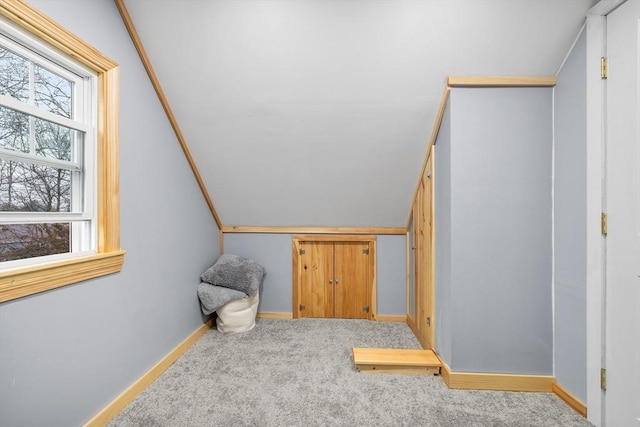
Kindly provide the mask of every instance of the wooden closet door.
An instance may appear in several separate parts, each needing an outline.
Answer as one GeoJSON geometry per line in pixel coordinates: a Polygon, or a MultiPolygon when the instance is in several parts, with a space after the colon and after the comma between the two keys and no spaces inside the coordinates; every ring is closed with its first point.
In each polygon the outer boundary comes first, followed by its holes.
{"type": "Polygon", "coordinates": [[[433,173],[433,155],[430,155],[423,175],[420,182],[413,209],[414,226],[415,262],[415,324],[418,332],[431,348],[433,344],[433,314],[434,309],[433,292],[433,274],[434,270],[433,261],[433,173]]]}
{"type": "Polygon", "coordinates": [[[333,242],[302,242],[299,247],[305,252],[300,256],[301,268],[301,286],[300,305],[305,307],[300,312],[300,317],[315,317],[319,318],[334,317],[334,293],[333,284],[329,282],[333,280],[333,267],[334,261],[333,242]]]}
{"type": "Polygon", "coordinates": [[[366,242],[335,242],[335,278],[337,282],[333,285],[335,292],[335,310],[334,317],[339,318],[368,318],[368,299],[368,287],[369,279],[368,275],[369,267],[369,244],[366,242]]]}
{"type": "Polygon", "coordinates": [[[422,323],[423,333],[432,349],[434,345],[434,302],[433,298],[434,294],[433,286],[434,274],[433,256],[434,242],[434,233],[433,222],[434,218],[433,195],[434,182],[433,169],[433,150],[428,160],[424,177],[425,181],[425,194],[423,202],[424,216],[424,236],[425,240],[422,254],[423,258],[422,262],[425,267],[424,270],[423,293],[422,297],[423,305],[422,319],[424,323],[422,323]]]}
{"type": "Polygon", "coordinates": [[[415,319],[414,319],[417,330],[424,335],[425,321],[424,314],[424,292],[425,286],[424,282],[425,274],[424,258],[425,238],[424,221],[425,223],[424,208],[425,182],[424,177],[421,177],[417,194],[415,199],[413,211],[414,223],[414,238],[415,250],[414,254],[415,260],[414,264],[415,266],[415,319]]]}

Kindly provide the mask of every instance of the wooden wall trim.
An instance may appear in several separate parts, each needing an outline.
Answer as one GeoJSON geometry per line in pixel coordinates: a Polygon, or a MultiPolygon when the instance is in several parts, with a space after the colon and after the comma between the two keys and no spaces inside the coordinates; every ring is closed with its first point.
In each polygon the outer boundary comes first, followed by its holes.
{"type": "Polygon", "coordinates": [[[438,354],[434,352],[440,361],[441,363],[441,375],[447,387],[451,388],[450,385],[450,377],[451,371],[449,367],[448,366],[438,354]]]}
{"type": "Polygon", "coordinates": [[[486,390],[507,391],[538,392],[551,392],[555,380],[554,376],[514,374],[482,373],[454,372],[436,351],[435,353],[442,365],[441,374],[445,383],[449,388],[458,389],[486,390]]]}
{"type": "Polygon", "coordinates": [[[420,183],[426,170],[428,161],[431,154],[431,147],[435,144],[441,125],[446,107],[448,102],[450,91],[449,85],[445,85],[443,93],[428,143],[426,149],[425,155],[415,188],[411,202],[409,213],[406,224],[406,230],[410,228],[412,217],[412,210],[420,188],[420,183]]]}
{"type": "Polygon", "coordinates": [[[556,76],[517,76],[495,77],[477,77],[453,76],[448,78],[447,82],[449,87],[552,87],[556,85],[556,76]]]}
{"type": "Polygon", "coordinates": [[[278,319],[293,319],[293,313],[277,312],[258,312],[256,316],[257,318],[278,319]]]}
{"type": "Polygon", "coordinates": [[[327,242],[353,242],[357,241],[362,242],[368,242],[377,240],[375,235],[312,235],[293,235],[293,239],[301,241],[312,242],[326,241],[327,242]]]}
{"type": "Polygon", "coordinates": [[[111,402],[107,405],[84,425],[86,427],[93,427],[104,426],[124,408],[128,404],[132,401],[169,367],[211,327],[213,321],[209,320],[208,322],[202,325],[192,333],[165,356],[155,365],[145,373],[132,384],[111,402]]]}
{"type": "Polygon", "coordinates": [[[224,226],[221,230],[225,233],[244,233],[267,234],[329,234],[333,235],[340,234],[352,234],[387,235],[402,235],[406,233],[406,228],[402,227],[314,227],[260,226],[224,226]]]}
{"type": "Polygon", "coordinates": [[[454,389],[490,390],[503,391],[542,392],[551,392],[555,380],[554,376],[516,374],[482,373],[458,372],[453,372],[448,365],[436,351],[435,353],[442,365],[441,374],[447,386],[454,389]]]}
{"type": "Polygon", "coordinates": [[[127,10],[124,0],[114,0],[127,30],[153,86],[168,119],[180,144],[182,149],[205,200],[217,225],[218,229],[222,229],[222,223],[217,213],[201,176],[174,115],[145,50],[141,40],[127,10]]]}
{"type": "Polygon", "coordinates": [[[449,388],[458,389],[486,390],[509,391],[540,392],[551,392],[556,378],[552,376],[532,375],[510,374],[486,373],[454,372],[444,363],[442,367],[446,366],[448,380],[447,384],[449,388]]]}
{"type": "Polygon", "coordinates": [[[551,376],[524,375],[510,374],[496,374],[452,372],[448,365],[437,352],[434,352],[442,364],[441,375],[445,383],[449,388],[464,389],[537,392],[552,392],[584,417],[586,417],[587,411],[586,405],[559,385],[557,383],[555,377],[551,376]]]}
{"type": "Polygon", "coordinates": [[[552,383],[552,390],[554,394],[555,394],[569,406],[581,415],[586,418],[587,416],[587,407],[584,403],[569,392],[556,382],[552,383]]]}

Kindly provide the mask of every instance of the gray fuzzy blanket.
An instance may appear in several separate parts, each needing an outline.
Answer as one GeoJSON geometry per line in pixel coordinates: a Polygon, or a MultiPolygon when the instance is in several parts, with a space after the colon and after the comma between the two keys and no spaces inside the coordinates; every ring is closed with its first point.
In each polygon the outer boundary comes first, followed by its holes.
{"type": "Polygon", "coordinates": [[[265,271],[264,267],[253,260],[235,255],[231,254],[224,254],[208,269],[201,275],[201,280],[216,286],[232,289],[242,292],[249,296],[255,296],[258,292],[265,275],[265,271]]]}
{"type": "Polygon", "coordinates": [[[197,286],[197,294],[201,304],[201,308],[204,315],[209,315],[227,303],[234,300],[245,298],[248,296],[245,293],[235,290],[223,287],[216,286],[203,282],[197,286]]]}

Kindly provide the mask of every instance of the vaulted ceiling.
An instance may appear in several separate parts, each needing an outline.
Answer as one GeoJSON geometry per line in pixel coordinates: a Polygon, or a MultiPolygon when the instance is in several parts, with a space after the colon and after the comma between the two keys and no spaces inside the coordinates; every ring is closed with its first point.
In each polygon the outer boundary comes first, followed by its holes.
{"type": "Polygon", "coordinates": [[[422,1],[288,0],[124,0],[131,17],[223,225],[258,226],[405,227],[431,130],[447,76],[555,75],[579,31],[592,0],[429,0],[422,1]]]}

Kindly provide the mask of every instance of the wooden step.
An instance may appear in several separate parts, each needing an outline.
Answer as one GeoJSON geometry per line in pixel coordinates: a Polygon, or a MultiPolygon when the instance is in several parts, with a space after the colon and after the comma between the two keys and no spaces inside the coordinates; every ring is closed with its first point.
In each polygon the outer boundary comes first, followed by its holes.
{"type": "Polygon", "coordinates": [[[432,350],[410,349],[359,348],[353,348],[353,355],[356,368],[359,372],[409,374],[436,375],[440,373],[441,362],[432,350]]]}

